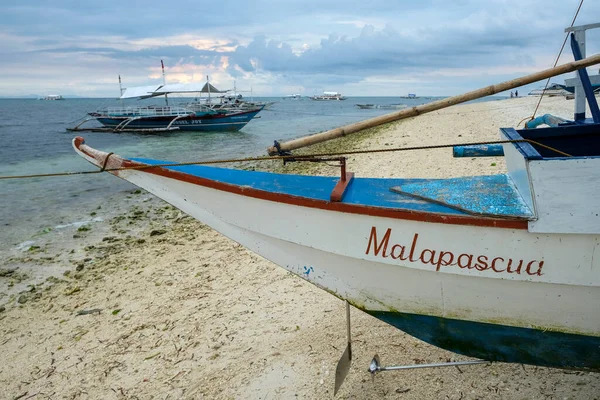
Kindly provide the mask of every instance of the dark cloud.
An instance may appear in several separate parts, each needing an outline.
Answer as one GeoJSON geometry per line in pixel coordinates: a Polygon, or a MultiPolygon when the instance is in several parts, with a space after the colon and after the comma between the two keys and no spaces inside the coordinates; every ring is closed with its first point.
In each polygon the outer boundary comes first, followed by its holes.
{"type": "MultiPolygon", "coordinates": [[[[421,76],[422,85],[436,87],[435,83],[425,82],[422,76],[440,71],[470,69],[479,71],[479,79],[488,75],[487,71],[535,66],[543,60],[554,59],[564,36],[564,27],[569,24],[578,2],[562,2],[550,5],[542,0],[512,0],[481,2],[475,0],[403,2],[377,0],[365,1],[345,0],[290,2],[280,0],[208,2],[189,1],[167,2],[130,1],[126,2],[26,1],[4,5],[0,18],[0,53],[4,58],[5,77],[28,76],[37,76],[41,82],[57,76],[65,70],[89,69],[85,77],[98,76],[98,80],[107,80],[106,75],[125,70],[131,75],[163,58],[168,66],[196,64],[226,71],[231,78],[253,76],[274,84],[310,87],[331,85],[340,86],[363,82],[370,77],[403,76],[408,80],[421,76]],[[207,42],[221,41],[213,46],[200,48],[185,36],[207,42]],[[181,38],[182,43],[173,45],[174,38],[181,38]]],[[[585,3],[577,24],[598,22],[592,18],[600,14],[600,4],[585,3]]],[[[588,34],[588,54],[597,51],[600,38],[591,30],[588,34]]]]}

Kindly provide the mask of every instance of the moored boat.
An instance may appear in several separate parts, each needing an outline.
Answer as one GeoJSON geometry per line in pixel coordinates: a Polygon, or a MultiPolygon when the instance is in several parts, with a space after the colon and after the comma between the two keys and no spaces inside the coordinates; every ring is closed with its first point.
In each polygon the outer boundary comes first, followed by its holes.
{"type": "MultiPolygon", "coordinates": [[[[594,371],[600,371],[600,316],[595,309],[600,298],[600,259],[594,255],[600,251],[600,217],[597,210],[600,188],[600,111],[586,79],[585,68],[579,71],[592,114],[592,121],[576,112],[575,119],[554,127],[518,130],[504,127],[500,132],[508,172],[504,174],[444,179],[356,178],[346,170],[345,160],[340,158],[341,174],[336,177],[291,175],[200,166],[173,166],[167,161],[142,158],[124,158],[89,147],[82,138],[75,138],[73,145],[78,154],[96,166],[145,189],[257,253],[366,312],[422,340],[457,353],[488,360],[594,371]]],[[[497,90],[506,90],[506,83],[497,85],[497,90]]],[[[565,73],[558,66],[554,74],[565,73]]]]}
{"type": "Polygon", "coordinates": [[[345,100],[348,98],[337,92],[330,92],[326,91],[321,95],[314,95],[310,97],[309,98],[313,100],[322,101],[334,101],[345,100]]]}
{"type": "MultiPolygon", "coordinates": [[[[107,107],[88,113],[89,117],[75,127],[67,130],[72,131],[87,130],[80,127],[89,121],[96,120],[108,130],[118,132],[144,132],[148,133],[174,130],[195,131],[239,131],[259,113],[268,103],[248,102],[241,100],[241,95],[229,96],[220,96],[216,102],[212,101],[211,94],[220,94],[229,92],[218,90],[208,81],[200,86],[196,84],[173,84],[167,85],[164,80],[164,66],[161,61],[163,69],[163,85],[132,87],[120,90],[121,94],[120,101],[134,98],[139,100],[163,97],[166,105],[160,106],[153,105],[133,107],[107,107]],[[189,101],[176,105],[169,105],[169,96],[174,94],[193,95],[199,96],[204,93],[208,94],[208,98],[204,99],[196,97],[189,101]]],[[[122,80],[119,75],[119,86],[122,80]]]]}
{"type": "MultiPolygon", "coordinates": [[[[342,180],[332,177],[295,176],[197,166],[120,170],[112,173],[145,189],[261,255],[382,320],[432,344],[470,356],[496,361],[527,363],[546,366],[600,370],[600,319],[595,307],[600,298],[600,261],[592,255],[600,250],[600,221],[592,204],[600,193],[598,185],[588,183],[600,181],[600,152],[597,145],[600,135],[597,125],[590,128],[577,126],[562,127],[563,135],[548,141],[536,138],[545,136],[551,128],[524,131],[502,130],[503,138],[514,140],[529,139],[575,155],[567,158],[532,144],[512,143],[504,147],[510,172],[506,175],[435,180],[346,178],[347,188],[339,202],[330,198],[342,180]],[[561,196],[562,190],[569,190],[571,202],[561,196]]],[[[91,149],[79,138],[74,143],[78,153],[95,165],[108,168],[140,167],[165,163],[159,160],[124,159],[91,149]]]]}
{"type": "Polygon", "coordinates": [[[262,107],[240,111],[214,110],[206,107],[195,110],[189,107],[164,106],[160,107],[147,106],[147,107],[113,108],[108,108],[91,113],[90,116],[107,128],[117,131],[163,131],[168,130],[203,131],[239,131],[261,111],[262,107]]]}

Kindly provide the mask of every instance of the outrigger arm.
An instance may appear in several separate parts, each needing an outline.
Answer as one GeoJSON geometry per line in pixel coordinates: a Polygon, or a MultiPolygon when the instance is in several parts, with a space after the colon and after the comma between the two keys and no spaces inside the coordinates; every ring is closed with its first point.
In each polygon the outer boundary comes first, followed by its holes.
{"type": "MultiPolygon", "coordinates": [[[[473,360],[452,362],[429,364],[399,365],[401,366],[381,366],[380,359],[377,353],[373,358],[369,366],[368,371],[373,377],[377,373],[387,371],[403,370],[423,368],[455,367],[482,364],[491,364],[491,362],[486,360],[473,360]]],[[[334,396],[335,396],[345,379],[349,371],[351,365],[352,359],[351,330],[350,307],[350,303],[345,300],[346,312],[347,344],[346,348],[337,364],[335,373],[334,396]]]]}
{"type": "Polygon", "coordinates": [[[490,361],[482,360],[461,361],[457,362],[453,362],[430,364],[418,364],[410,365],[394,366],[382,367],[380,364],[380,360],[378,355],[376,354],[372,360],[369,367],[368,371],[373,375],[379,372],[387,371],[400,370],[423,368],[452,367],[451,366],[459,367],[460,366],[482,364],[490,364],[490,361]]]}

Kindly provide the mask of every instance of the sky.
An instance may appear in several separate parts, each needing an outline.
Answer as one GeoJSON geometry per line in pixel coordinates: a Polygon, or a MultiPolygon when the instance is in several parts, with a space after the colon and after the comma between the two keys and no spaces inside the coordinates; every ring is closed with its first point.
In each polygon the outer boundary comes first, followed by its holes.
{"type": "MultiPolygon", "coordinates": [[[[0,4],[0,97],[56,94],[85,97],[119,97],[119,75],[124,87],[162,83],[161,59],[164,63],[166,83],[204,82],[208,76],[212,84],[222,90],[235,88],[247,96],[280,96],[295,93],[311,95],[334,90],[348,96],[405,96],[409,93],[425,96],[452,96],[553,67],[565,36],[564,28],[570,26],[581,0],[359,0],[247,0],[141,1],[19,0],[0,4]]],[[[576,21],[575,26],[600,22],[600,1],[585,0],[576,21]]],[[[587,31],[586,55],[600,53],[600,29],[587,31]]],[[[558,64],[572,61],[571,50],[567,45],[558,64]]],[[[541,82],[520,89],[522,93],[545,84],[541,82]]],[[[566,75],[551,80],[562,84],[566,75]]]]}

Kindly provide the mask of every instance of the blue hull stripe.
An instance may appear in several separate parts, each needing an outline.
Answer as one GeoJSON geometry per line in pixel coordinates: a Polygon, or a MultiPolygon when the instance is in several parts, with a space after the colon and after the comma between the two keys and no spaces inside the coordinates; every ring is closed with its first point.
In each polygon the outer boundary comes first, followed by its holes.
{"type": "Polygon", "coordinates": [[[415,337],[435,346],[468,356],[492,361],[527,364],[559,368],[576,369],[600,372],[600,337],[587,336],[492,324],[474,322],[404,313],[367,311],[371,315],[415,337]]]}
{"type": "MultiPolygon", "coordinates": [[[[178,119],[173,123],[172,127],[176,127],[180,130],[193,131],[239,131],[258,114],[261,110],[253,111],[223,116],[219,115],[195,116],[178,119]]],[[[125,129],[149,129],[166,128],[171,122],[174,117],[146,117],[138,120],[134,120],[128,124],[125,129]]],[[[97,117],[96,119],[105,126],[113,128],[127,120],[128,117],[119,117],[115,116],[114,118],[106,117],[97,117]]]]}

